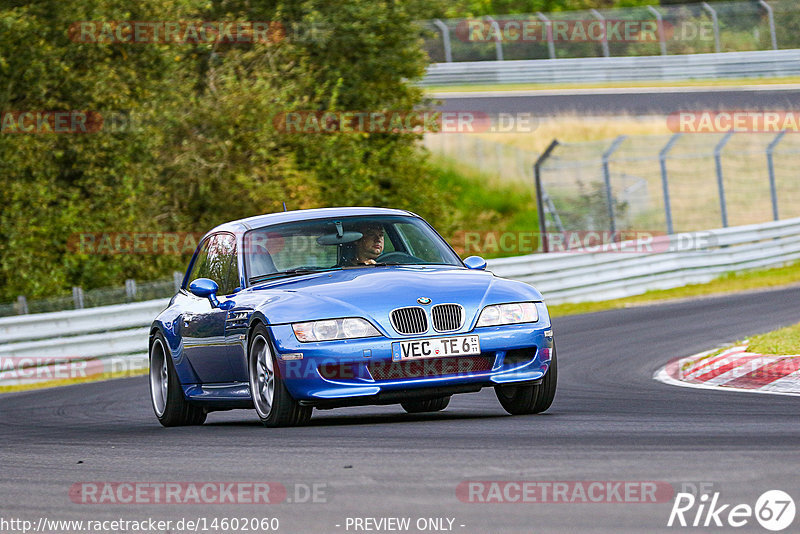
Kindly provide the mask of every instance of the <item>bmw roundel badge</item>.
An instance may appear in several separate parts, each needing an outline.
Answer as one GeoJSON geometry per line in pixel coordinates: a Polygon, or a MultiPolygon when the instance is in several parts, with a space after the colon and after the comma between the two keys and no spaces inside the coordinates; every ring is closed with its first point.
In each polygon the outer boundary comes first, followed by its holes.
{"type": "Polygon", "coordinates": [[[426,297],[419,297],[417,300],[418,303],[424,305],[430,304],[432,301],[430,298],[426,297]]]}

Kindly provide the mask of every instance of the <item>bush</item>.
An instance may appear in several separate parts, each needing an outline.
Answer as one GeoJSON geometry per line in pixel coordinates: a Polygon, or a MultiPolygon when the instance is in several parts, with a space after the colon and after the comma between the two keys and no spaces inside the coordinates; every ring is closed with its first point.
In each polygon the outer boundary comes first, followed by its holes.
{"type": "Polygon", "coordinates": [[[274,114],[292,110],[410,110],[421,102],[422,92],[409,83],[423,75],[426,61],[413,20],[430,16],[426,3],[414,0],[385,3],[359,0],[342,4],[316,0],[274,3],[268,6],[246,1],[155,0],[134,4],[120,0],[43,0],[0,10],[0,111],[52,110],[86,110],[122,114],[135,126],[118,131],[81,134],[0,134],[0,183],[5,195],[0,221],[0,299],[9,300],[20,294],[33,297],[66,292],[73,284],[89,288],[122,283],[125,278],[152,279],[185,266],[186,257],[122,254],[110,256],[83,254],[69,248],[70,238],[82,232],[202,232],[223,221],[278,210],[284,200],[291,209],[353,204],[404,207],[436,215],[438,202],[416,135],[366,134],[315,135],[283,134],[272,125],[274,114]],[[178,44],[75,43],[69,39],[68,29],[75,21],[112,21],[116,20],[280,21],[286,31],[285,39],[264,43],[178,44]]]}

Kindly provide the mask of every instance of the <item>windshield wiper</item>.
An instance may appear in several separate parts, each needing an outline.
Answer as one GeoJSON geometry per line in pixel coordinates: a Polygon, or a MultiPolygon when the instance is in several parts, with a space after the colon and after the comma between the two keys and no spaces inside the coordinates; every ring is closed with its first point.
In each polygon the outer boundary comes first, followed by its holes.
{"type": "Polygon", "coordinates": [[[251,283],[264,281],[276,278],[297,275],[308,274],[340,269],[338,267],[324,268],[316,268],[302,267],[300,268],[289,269],[282,271],[258,276],[250,278],[251,283]]]}

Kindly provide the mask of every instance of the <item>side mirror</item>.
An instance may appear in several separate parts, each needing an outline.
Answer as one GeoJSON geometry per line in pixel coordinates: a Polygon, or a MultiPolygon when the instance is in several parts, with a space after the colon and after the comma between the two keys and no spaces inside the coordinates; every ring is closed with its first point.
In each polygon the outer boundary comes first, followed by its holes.
{"type": "Polygon", "coordinates": [[[218,291],[218,284],[213,280],[206,278],[198,278],[190,283],[189,290],[192,294],[201,298],[208,298],[213,308],[219,307],[219,302],[216,295],[218,291]]]}
{"type": "Polygon", "coordinates": [[[468,269],[481,270],[485,270],[487,266],[487,262],[482,257],[478,256],[468,256],[464,261],[464,263],[468,269]]]}

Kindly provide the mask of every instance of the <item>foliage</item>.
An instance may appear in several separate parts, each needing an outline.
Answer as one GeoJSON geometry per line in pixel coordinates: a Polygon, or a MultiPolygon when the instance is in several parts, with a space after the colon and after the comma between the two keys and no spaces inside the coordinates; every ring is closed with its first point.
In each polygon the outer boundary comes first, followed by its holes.
{"type": "Polygon", "coordinates": [[[202,232],[226,220],[278,210],[284,200],[291,209],[354,204],[406,207],[434,214],[437,200],[415,135],[367,134],[283,134],[273,126],[275,114],[290,110],[410,110],[422,100],[421,91],[408,82],[424,74],[425,58],[412,20],[432,15],[422,1],[384,2],[358,1],[340,5],[318,0],[256,4],[243,0],[153,0],[136,4],[121,0],[42,0],[5,3],[0,8],[0,111],[88,110],[128,117],[130,127],[83,134],[0,134],[0,186],[5,194],[0,220],[0,300],[10,300],[20,293],[32,297],[68,291],[70,286],[96,287],[118,284],[125,278],[151,279],[185,266],[186,256],[125,254],[101,255],[81,252],[70,245],[81,232],[202,232]],[[128,21],[281,21],[285,37],[264,43],[86,43],[70,41],[68,28],[77,21],[128,21]]]}
{"type": "MultiPolygon", "coordinates": [[[[431,170],[436,188],[443,192],[446,209],[439,214],[439,230],[461,256],[478,255],[487,258],[514,256],[538,251],[538,218],[534,193],[531,188],[527,192],[517,184],[495,184],[486,176],[444,158],[435,158],[432,162],[431,170]]],[[[428,217],[433,218],[432,212],[428,217]]]]}

